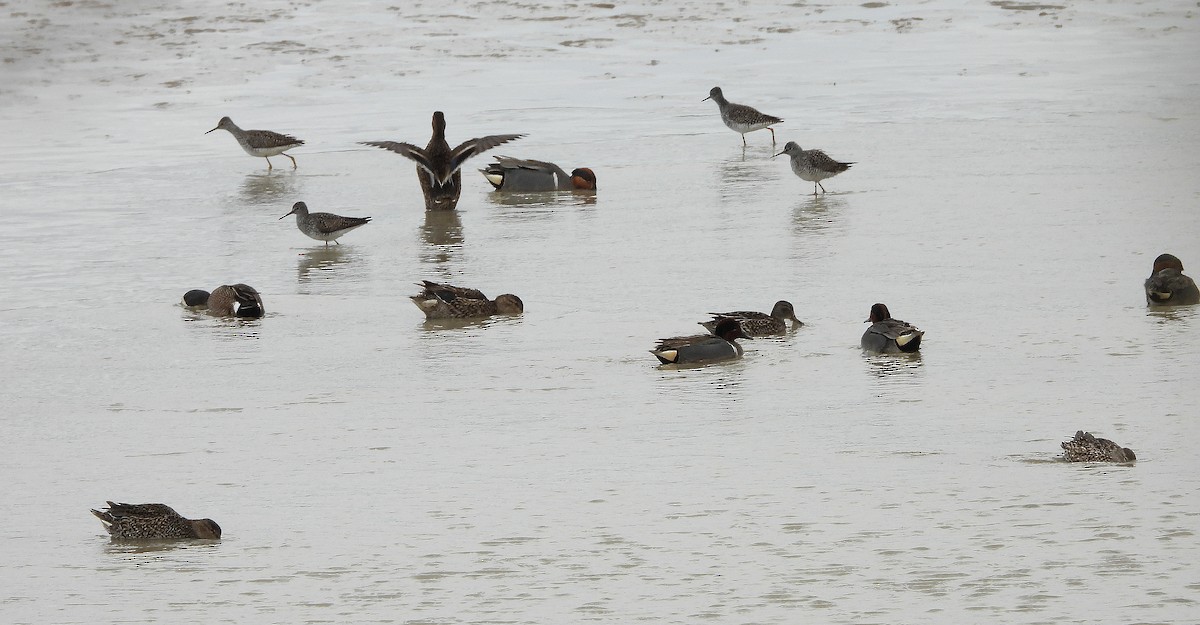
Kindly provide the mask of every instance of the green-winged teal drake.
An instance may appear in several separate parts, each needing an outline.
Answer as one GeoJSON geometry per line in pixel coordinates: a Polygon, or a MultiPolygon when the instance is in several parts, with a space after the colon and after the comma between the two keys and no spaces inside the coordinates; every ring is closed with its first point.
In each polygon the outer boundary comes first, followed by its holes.
{"type": "Polygon", "coordinates": [[[699,364],[740,358],[743,354],[743,349],[735,339],[750,339],[737,319],[729,318],[719,318],[711,334],[702,334],[661,339],[651,353],[663,364],[699,364]]]}
{"type": "Polygon", "coordinates": [[[222,531],[219,525],[211,519],[188,519],[183,517],[170,507],[162,503],[139,504],[117,503],[107,501],[108,508],[102,511],[94,509],[90,510],[103,524],[113,539],[134,540],[173,539],[220,539],[222,531]]]}
{"type": "Polygon", "coordinates": [[[542,161],[505,157],[501,156],[495,162],[480,170],[497,191],[522,192],[536,192],[578,190],[596,190],[596,176],[590,168],[576,168],[569,174],[556,164],[542,161]]]}
{"type": "Polygon", "coordinates": [[[887,306],[881,303],[876,303],[871,307],[869,318],[865,321],[872,324],[865,332],[861,339],[861,346],[863,350],[879,353],[912,353],[918,351],[924,332],[906,322],[892,318],[887,306]]]}
{"type": "Polygon", "coordinates": [[[371,217],[346,217],[324,212],[310,213],[307,206],[304,202],[296,202],[289,213],[282,216],[280,220],[294,214],[296,218],[296,223],[299,230],[312,239],[324,241],[327,247],[328,242],[332,241],[339,245],[337,239],[347,233],[370,222],[371,217]]]}
{"type": "Polygon", "coordinates": [[[423,289],[421,293],[410,298],[425,314],[427,319],[458,319],[481,318],[499,314],[519,314],[523,312],[523,302],[518,296],[511,294],[498,295],[493,301],[489,299],[479,290],[423,280],[420,285],[423,289]]]}
{"type": "Polygon", "coordinates": [[[470,139],[451,149],[445,137],[446,122],[443,112],[435,111],[432,120],[433,131],[428,145],[423,149],[409,143],[390,141],[369,141],[362,144],[389,150],[406,157],[416,162],[418,176],[425,200],[427,210],[454,210],[461,194],[461,167],[467,159],[502,144],[525,136],[520,134],[493,135],[470,139]]]}
{"type": "Polygon", "coordinates": [[[787,320],[793,321],[798,328],[804,324],[796,317],[793,306],[790,302],[781,300],[775,303],[770,314],[754,311],[735,311],[723,313],[708,313],[714,316],[713,320],[700,324],[710,331],[715,331],[718,321],[722,318],[733,318],[739,321],[744,332],[751,337],[785,334],[788,328],[787,320]]]}
{"type": "Polygon", "coordinates": [[[709,96],[702,101],[713,99],[719,107],[722,120],[726,126],[742,135],[743,145],[747,145],[744,134],[750,132],[767,128],[771,133],[773,146],[775,142],[775,135],[771,125],[783,122],[783,119],[770,115],[765,114],[750,106],[730,102],[726,100],[720,87],[712,87],[709,96]]]}
{"type": "Polygon", "coordinates": [[[254,288],[242,283],[231,285],[224,285],[215,289],[210,293],[206,291],[197,289],[191,290],[184,294],[183,305],[192,308],[207,308],[209,314],[213,316],[230,316],[242,318],[259,318],[266,314],[260,294],[254,288]]]}
{"type": "Polygon", "coordinates": [[[1109,439],[1098,438],[1088,432],[1077,431],[1072,440],[1061,443],[1063,451],[1063,458],[1068,462],[1109,462],[1124,463],[1136,461],[1136,457],[1132,449],[1122,447],[1109,439]]]}
{"type": "Polygon", "coordinates": [[[804,150],[794,141],[788,141],[781,152],[774,155],[775,157],[785,154],[789,155],[791,168],[794,173],[803,180],[815,183],[813,196],[817,195],[817,186],[825,194],[825,190],[820,181],[829,178],[847,170],[854,162],[840,162],[833,159],[820,149],[804,150]]]}
{"type": "Polygon", "coordinates": [[[228,117],[223,117],[215,128],[205,133],[210,133],[216,130],[223,129],[232,134],[244,151],[249,155],[266,159],[270,170],[273,166],[269,160],[269,156],[284,155],[291,160],[295,169],[297,165],[296,160],[284,151],[303,145],[304,141],[291,136],[267,130],[244,130],[239,127],[228,117]]]}
{"type": "Polygon", "coordinates": [[[1145,281],[1144,286],[1148,305],[1159,306],[1187,305],[1200,303],[1200,291],[1193,279],[1183,274],[1183,266],[1180,259],[1170,254],[1162,254],[1155,259],[1151,276],[1145,281]]]}

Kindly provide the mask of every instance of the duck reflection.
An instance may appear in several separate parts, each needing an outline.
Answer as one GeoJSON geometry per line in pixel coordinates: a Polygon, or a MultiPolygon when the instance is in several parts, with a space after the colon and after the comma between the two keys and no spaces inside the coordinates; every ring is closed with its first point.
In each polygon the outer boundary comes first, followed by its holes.
{"type": "Polygon", "coordinates": [[[343,246],[330,246],[328,247],[315,247],[300,256],[297,265],[298,280],[302,283],[331,278],[335,270],[344,265],[348,264],[358,256],[343,246]]]}
{"type": "Polygon", "coordinates": [[[551,212],[548,210],[562,206],[590,207],[596,205],[597,191],[549,191],[545,192],[517,193],[513,192],[492,192],[487,195],[488,202],[497,206],[511,206],[545,208],[547,211],[531,211],[537,214],[551,212]]]}
{"type": "Polygon", "coordinates": [[[243,202],[256,205],[272,204],[288,204],[290,199],[296,195],[296,171],[285,172],[253,173],[246,176],[242,183],[240,193],[243,202]]]}
{"type": "Polygon", "coordinates": [[[452,262],[459,254],[465,240],[462,223],[458,211],[454,210],[446,211],[426,211],[424,224],[420,227],[420,233],[424,246],[421,260],[426,263],[445,264],[452,262]]]}
{"type": "Polygon", "coordinates": [[[922,352],[916,352],[909,354],[888,354],[884,355],[872,354],[863,354],[872,374],[881,379],[891,379],[898,380],[918,375],[922,372],[922,352]]]}

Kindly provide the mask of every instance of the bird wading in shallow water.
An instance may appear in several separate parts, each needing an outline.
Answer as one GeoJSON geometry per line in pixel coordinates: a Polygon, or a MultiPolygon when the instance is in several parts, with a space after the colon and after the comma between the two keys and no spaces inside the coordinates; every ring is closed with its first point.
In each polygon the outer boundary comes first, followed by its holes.
{"type": "Polygon", "coordinates": [[[328,242],[332,241],[339,245],[337,239],[347,233],[370,222],[371,217],[346,217],[324,212],[310,213],[307,206],[304,202],[296,202],[293,206],[291,211],[280,218],[281,220],[291,215],[296,215],[296,223],[299,230],[312,239],[324,241],[328,247],[328,242]]]}
{"type": "Polygon", "coordinates": [[[461,166],[470,158],[497,146],[524,136],[519,134],[494,135],[470,139],[451,149],[445,137],[446,121],[442,111],[435,111],[432,120],[432,135],[428,144],[424,149],[408,143],[389,141],[369,141],[362,144],[389,150],[417,162],[417,173],[425,200],[427,210],[454,210],[461,194],[461,166]]]}
{"type": "Polygon", "coordinates": [[[863,334],[860,343],[863,350],[876,353],[911,353],[918,352],[924,332],[906,322],[892,318],[887,306],[881,303],[876,303],[871,308],[869,316],[866,321],[872,324],[863,334]]]}
{"type": "Polygon", "coordinates": [[[515,192],[536,192],[578,190],[596,190],[596,177],[590,168],[576,168],[569,174],[556,164],[542,161],[498,157],[495,162],[480,170],[496,191],[515,192]]]}
{"type": "Polygon", "coordinates": [[[804,150],[794,141],[789,141],[781,152],[773,156],[773,158],[786,153],[790,158],[790,166],[794,174],[803,180],[815,183],[813,196],[817,196],[817,187],[820,187],[821,193],[826,193],[820,181],[834,176],[849,169],[853,162],[840,162],[833,159],[820,149],[804,150]]]}
{"type": "Polygon", "coordinates": [[[186,519],[168,506],[160,503],[140,504],[117,503],[107,501],[108,508],[104,510],[90,510],[102,523],[113,539],[131,540],[178,539],[220,539],[222,531],[219,525],[211,519],[186,519]]]}
{"type": "Polygon", "coordinates": [[[755,108],[745,105],[730,102],[726,100],[720,87],[713,87],[708,97],[701,101],[713,100],[717,103],[722,120],[726,126],[742,135],[744,148],[746,144],[745,133],[763,129],[768,129],[771,133],[773,146],[775,142],[775,137],[772,125],[783,122],[783,119],[762,113],[755,108]]]}
{"type": "Polygon", "coordinates": [[[289,135],[282,134],[266,130],[244,130],[239,127],[228,117],[222,117],[217,126],[205,134],[221,129],[227,130],[232,135],[247,154],[257,157],[261,157],[267,160],[269,170],[274,169],[268,157],[282,154],[292,160],[294,170],[297,164],[294,158],[283,152],[306,143],[289,135]]]}
{"type": "Polygon", "coordinates": [[[1200,303],[1200,291],[1193,279],[1183,274],[1183,266],[1180,259],[1170,254],[1162,254],[1155,259],[1151,276],[1143,283],[1148,305],[1153,306],[1164,306],[1187,305],[1200,303]]]}

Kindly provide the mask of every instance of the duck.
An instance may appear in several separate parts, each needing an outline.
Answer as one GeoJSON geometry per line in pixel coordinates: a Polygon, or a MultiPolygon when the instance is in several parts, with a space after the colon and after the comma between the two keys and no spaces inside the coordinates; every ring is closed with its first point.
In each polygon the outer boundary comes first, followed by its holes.
{"type": "Polygon", "coordinates": [[[744,332],[751,337],[785,334],[788,328],[787,320],[795,322],[795,328],[805,325],[795,315],[794,309],[791,303],[784,300],[775,303],[770,314],[754,311],[735,311],[723,313],[709,313],[715,319],[699,324],[712,332],[715,328],[718,320],[722,318],[733,318],[739,321],[744,332]]]}
{"type": "Polygon", "coordinates": [[[1110,440],[1096,437],[1090,433],[1081,430],[1076,432],[1072,440],[1061,443],[1064,460],[1068,462],[1107,462],[1126,463],[1136,461],[1136,456],[1132,449],[1121,446],[1110,440]]]}
{"type": "Polygon", "coordinates": [[[102,523],[113,539],[132,540],[175,539],[220,539],[222,532],[220,526],[212,519],[187,519],[165,504],[157,503],[139,504],[117,503],[107,501],[107,508],[103,510],[90,510],[102,523]]]}
{"type": "Polygon", "coordinates": [[[307,236],[316,240],[324,241],[327,247],[330,240],[339,245],[337,239],[345,234],[370,222],[371,217],[346,217],[324,212],[309,213],[306,203],[301,201],[294,204],[290,212],[279,218],[281,220],[295,213],[297,228],[307,236]]]}
{"type": "Polygon", "coordinates": [[[252,287],[242,283],[230,285],[223,285],[210,292],[199,289],[188,290],[183,297],[183,305],[190,308],[201,309],[207,309],[209,314],[213,316],[229,316],[243,318],[259,318],[265,315],[265,311],[260,294],[252,287]]]}
{"type": "Polygon", "coordinates": [[[804,150],[794,141],[788,141],[781,152],[775,154],[772,158],[785,154],[790,156],[790,166],[794,174],[803,180],[815,183],[813,196],[817,196],[817,187],[819,187],[823,195],[826,191],[820,181],[838,175],[851,167],[855,162],[840,162],[830,157],[823,151],[818,149],[804,150]]]}
{"type": "Polygon", "coordinates": [[[424,149],[409,143],[390,141],[368,141],[359,143],[392,151],[416,162],[419,180],[425,200],[426,210],[452,210],[456,208],[461,192],[461,167],[467,159],[500,145],[521,138],[524,134],[493,135],[470,139],[451,149],[445,137],[446,121],[443,111],[434,111],[432,119],[432,134],[429,142],[424,149]]]}
{"type": "Polygon", "coordinates": [[[569,174],[555,163],[525,159],[518,159],[501,156],[496,161],[480,171],[496,191],[517,192],[535,192],[581,190],[592,191],[596,190],[596,176],[590,168],[576,168],[569,174]]]}
{"type": "Polygon", "coordinates": [[[719,318],[716,322],[712,334],[701,334],[660,339],[655,348],[649,351],[663,364],[695,364],[715,362],[740,358],[743,354],[743,348],[735,339],[751,339],[737,319],[731,318],[719,318]]]}
{"type": "Polygon", "coordinates": [[[871,307],[868,319],[864,321],[872,324],[865,332],[861,339],[861,346],[863,350],[878,353],[913,353],[918,351],[924,332],[907,322],[892,318],[888,307],[881,303],[876,303],[871,307]]]}
{"type": "Polygon", "coordinates": [[[501,294],[491,301],[480,290],[425,280],[417,285],[422,287],[422,292],[410,298],[418,308],[423,311],[427,319],[458,319],[483,318],[498,314],[523,314],[523,302],[518,296],[511,294],[501,294]]]}
{"type": "Polygon", "coordinates": [[[1183,274],[1183,266],[1181,260],[1172,254],[1163,253],[1155,259],[1150,277],[1143,283],[1148,306],[1164,306],[1187,305],[1200,303],[1200,291],[1193,279],[1183,274]]]}
{"type": "Polygon", "coordinates": [[[741,134],[743,141],[743,147],[747,146],[745,134],[756,130],[767,129],[771,132],[772,140],[772,145],[775,145],[775,137],[774,130],[770,126],[783,122],[784,120],[776,116],[765,114],[750,106],[730,102],[726,100],[720,87],[714,87],[709,91],[709,96],[702,101],[712,100],[717,103],[723,123],[729,128],[741,134]]]}
{"type": "Polygon", "coordinates": [[[283,155],[290,159],[295,170],[297,166],[296,160],[284,151],[302,146],[305,142],[292,136],[267,130],[243,130],[234,123],[227,115],[221,119],[216,127],[204,134],[223,129],[232,134],[244,151],[249,155],[266,159],[269,170],[273,168],[269,156],[283,155]]]}

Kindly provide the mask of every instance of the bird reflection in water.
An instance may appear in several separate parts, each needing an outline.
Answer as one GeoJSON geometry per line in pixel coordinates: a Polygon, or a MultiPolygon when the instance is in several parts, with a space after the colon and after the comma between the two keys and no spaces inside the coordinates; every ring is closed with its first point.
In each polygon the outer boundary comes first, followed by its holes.
{"type": "Polygon", "coordinates": [[[296,195],[296,175],[294,171],[288,171],[285,175],[279,172],[271,173],[253,173],[246,176],[241,184],[240,194],[244,203],[256,205],[268,205],[289,204],[288,200],[296,195]]]}
{"type": "Polygon", "coordinates": [[[844,198],[833,196],[820,195],[818,196],[804,196],[793,210],[793,229],[796,234],[810,234],[823,233],[837,224],[837,220],[846,209],[847,202],[844,198]]]}
{"type": "Polygon", "coordinates": [[[884,380],[891,379],[898,379],[918,375],[922,368],[922,352],[917,352],[903,354],[866,354],[865,357],[871,371],[876,377],[884,380]]]}
{"type": "Polygon", "coordinates": [[[298,281],[302,283],[332,278],[335,270],[357,258],[357,254],[344,247],[330,246],[328,247],[315,247],[300,255],[297,266],[298,281]]]}
{"type": "Polygon", "coordinates": [[[420,233],[424,246],[422,253],[422,262],[443,265],[456,260],[464,242],[463,228],[459,213],[453,210],[446,211],[426,211],[424,224],[420,227],[420,233]]]}

